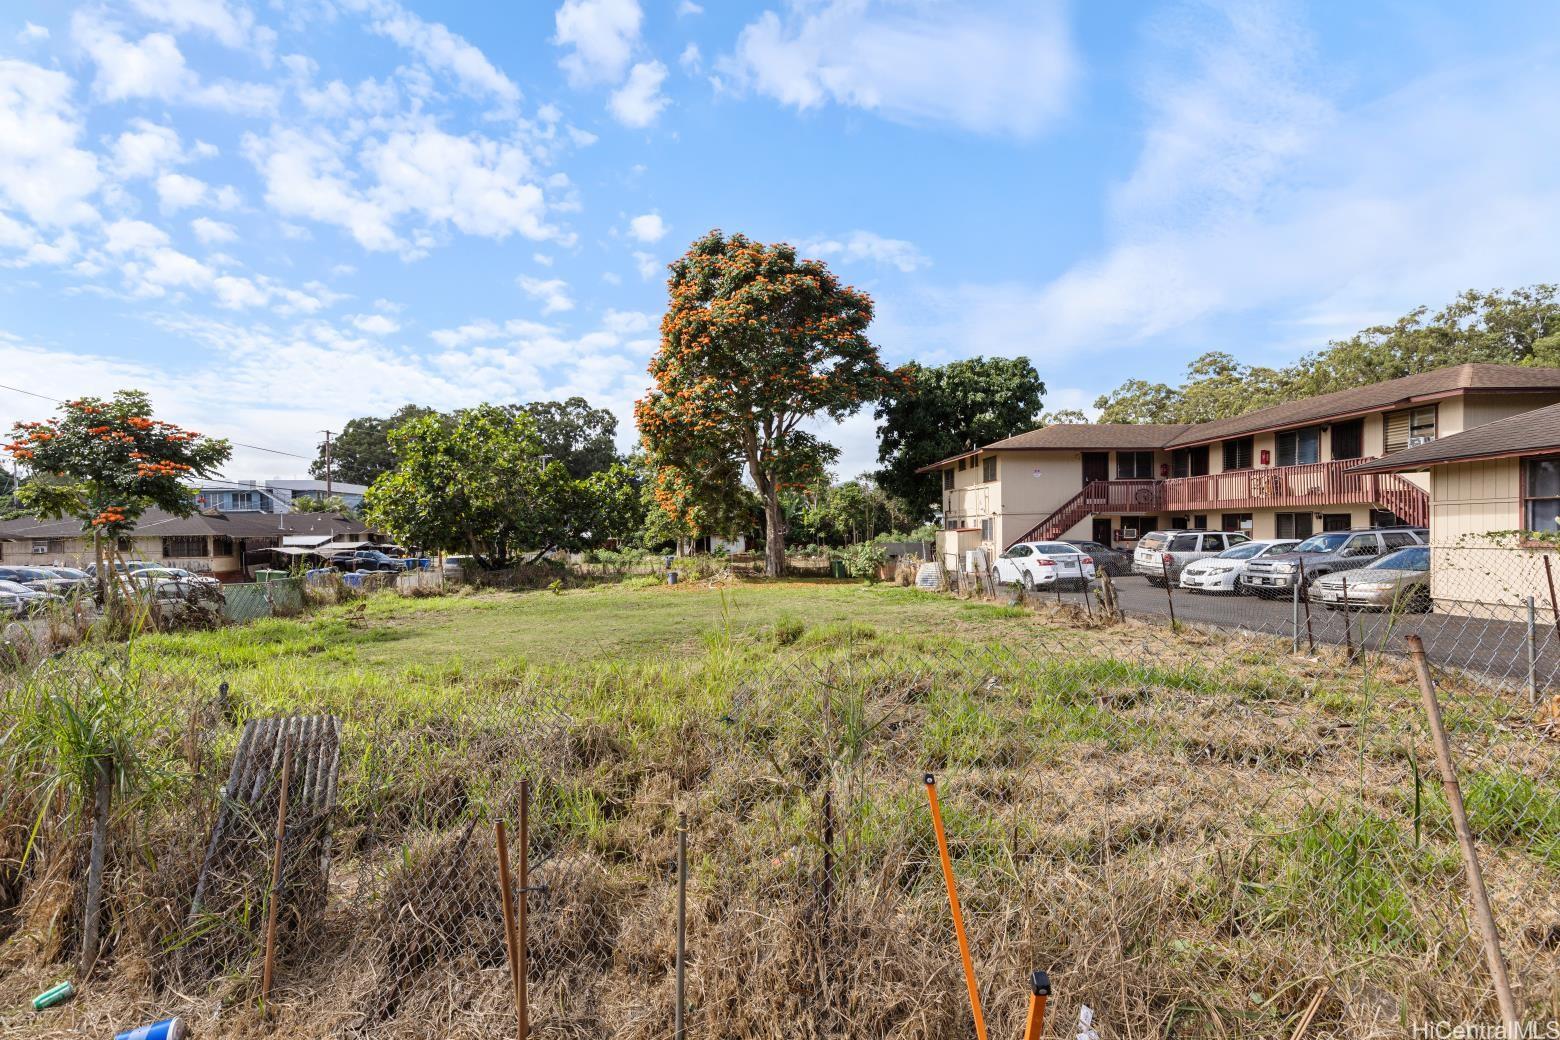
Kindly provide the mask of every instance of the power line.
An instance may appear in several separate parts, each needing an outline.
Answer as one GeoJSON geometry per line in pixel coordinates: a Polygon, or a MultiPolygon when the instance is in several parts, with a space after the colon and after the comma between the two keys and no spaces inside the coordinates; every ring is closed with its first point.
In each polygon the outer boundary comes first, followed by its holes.
{"type": "MultiPolygon", "coordinates": [[[[234,441],[229,441],[233,446],[301,459],[308,461],[313,461],[311,457],[297,454],[292,452],[234,441]]],[[[6,390],[58,404],[63,402],[59,399],[20,388],[0,383],[0,389],[6,390]]]]}

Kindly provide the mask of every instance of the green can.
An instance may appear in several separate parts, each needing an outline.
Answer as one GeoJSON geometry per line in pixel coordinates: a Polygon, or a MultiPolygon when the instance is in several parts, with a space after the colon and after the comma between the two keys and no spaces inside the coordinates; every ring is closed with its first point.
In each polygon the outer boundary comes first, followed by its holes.
{"type": "Polygon", "coordinates": [[[74,985],[69,981],[64,981],[32,998],[32,1006],[35,1011],[40,1011],[61,1003],[71,998],[74,994],[74,985]]]}

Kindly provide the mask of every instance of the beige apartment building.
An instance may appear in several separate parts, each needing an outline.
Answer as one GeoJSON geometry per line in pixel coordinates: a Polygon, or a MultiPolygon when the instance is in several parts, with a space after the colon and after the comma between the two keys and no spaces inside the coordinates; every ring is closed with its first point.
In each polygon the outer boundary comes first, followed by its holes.
{"type": "Polygon", "coordinates": [[[1306,537],[1318,531],[1405,524],[1425,526],[1430,520],[1430,478],[1423,469],[1360,469],[1362,464],[1560,402],[1560,369],[1469,363],[1272,406],[1229,419],[1199,424],[1059,424],[1024,433],[934,463],[921,471],[941,474],[943,521],[937,547],[945,566],[957,568],[971,548],[996,553],[1021,540],[1086,539],[1126,549],[1151,529],[1182,528],[1242,531],[1254,538],[1306,537]]]}

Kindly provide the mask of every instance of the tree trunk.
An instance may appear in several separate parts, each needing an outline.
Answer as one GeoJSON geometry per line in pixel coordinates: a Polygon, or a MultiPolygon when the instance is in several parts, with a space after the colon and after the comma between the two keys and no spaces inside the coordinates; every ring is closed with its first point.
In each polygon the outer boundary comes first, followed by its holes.
{"type": "Polygon", "coordinates": [[[105,754],[94,758],[94,799],[91,842],[83,927],[81,970],[83,976],[89,975],[99,953],[102,880],[105,864],[113,781],[112,759],[105,754]]]}
{"type": "Polygon", "coordinates": [[[785,566],[784,519],[779,497],[779,489],[777,484],[770,487],[765,497],[764,506],[766,533],[765,574],[770,577],[783,577],[785,566]]]}

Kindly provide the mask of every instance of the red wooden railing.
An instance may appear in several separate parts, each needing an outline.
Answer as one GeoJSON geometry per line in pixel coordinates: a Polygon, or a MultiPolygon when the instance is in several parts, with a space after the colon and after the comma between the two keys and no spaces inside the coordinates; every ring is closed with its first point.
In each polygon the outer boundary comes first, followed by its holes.
{"type": "Polygon", "coordinates": [[[1243,470],[1165,480],[1093,481],[1014,542],[1055,539],[1090,514],[1155,514],[1165,512],[1270,508],[1313,508],[1331,505],[1366,504],[1387,508],[1409,525],[1426,526],[1430,517],[1426,491],[1397,474],[1353,474],[1346,471],[1363,460],[1338,460],[1330,462],[1293,466],[1243,470]]]}

